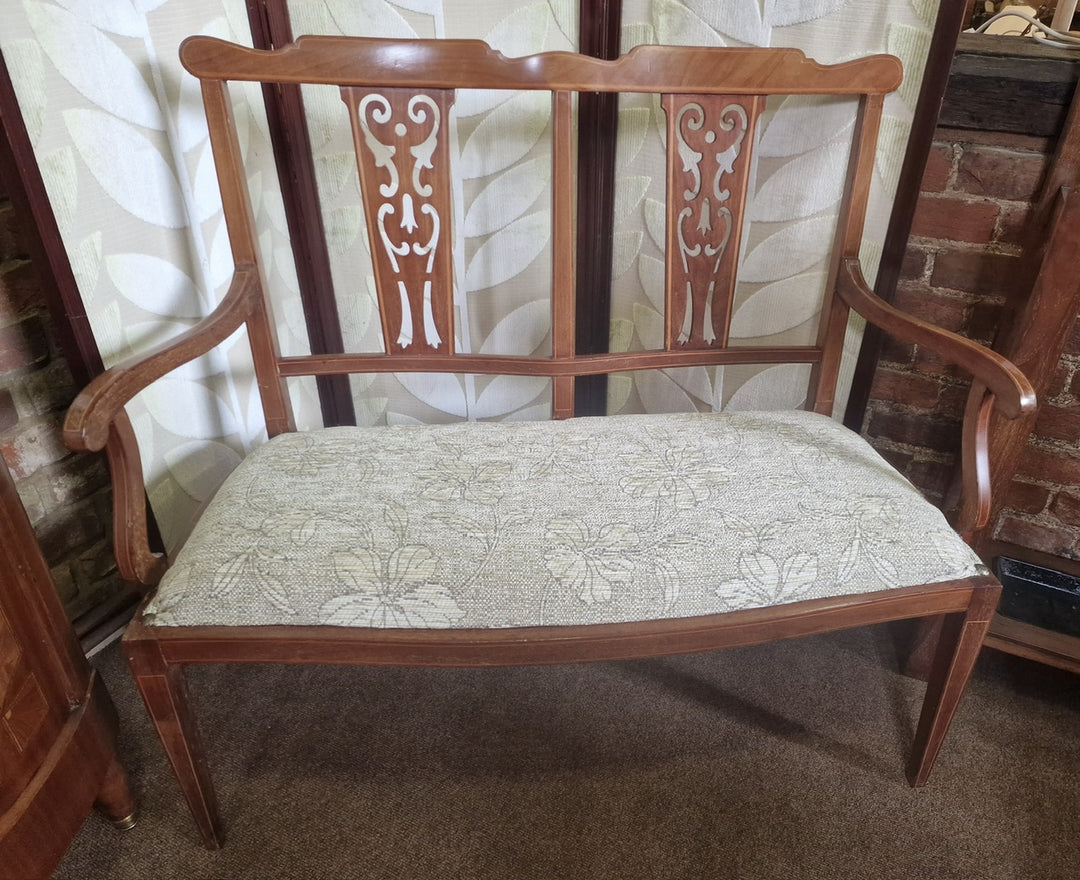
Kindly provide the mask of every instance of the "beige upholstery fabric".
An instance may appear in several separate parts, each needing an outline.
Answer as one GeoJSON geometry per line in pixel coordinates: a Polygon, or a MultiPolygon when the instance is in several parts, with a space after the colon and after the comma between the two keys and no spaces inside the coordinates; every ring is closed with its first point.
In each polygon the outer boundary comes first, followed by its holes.
{"type": "Polygon", "coordinates": [[[548,422],[331,429],[280,436],[257,450],[235,470],[210,505],[149,606],[145,619],[157,625],[321,624],[386,627],[503,627],[604,622],[690,616],[946,580],[981,572],[979,560],[950,528],[941,514],[859,437],[823,416],[800,412],[621,416],[548,422]]]}

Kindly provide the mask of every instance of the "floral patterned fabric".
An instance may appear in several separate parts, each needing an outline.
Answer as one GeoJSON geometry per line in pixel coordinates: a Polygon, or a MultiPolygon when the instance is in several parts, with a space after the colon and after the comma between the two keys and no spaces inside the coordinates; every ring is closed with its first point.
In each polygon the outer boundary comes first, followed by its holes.
{"type": "Polygon", "coordinates": [[[447,628],[579,624],[692,616],[960,578],[985,570],[936,509],[856,435],[825,417],[805,412],[615,416],[550,422],[328,429],[279,436],[254,452],[232,473],[202,517],[146,611],[145,621],[158,625],[323,624],[345,626],[447,628]]]}

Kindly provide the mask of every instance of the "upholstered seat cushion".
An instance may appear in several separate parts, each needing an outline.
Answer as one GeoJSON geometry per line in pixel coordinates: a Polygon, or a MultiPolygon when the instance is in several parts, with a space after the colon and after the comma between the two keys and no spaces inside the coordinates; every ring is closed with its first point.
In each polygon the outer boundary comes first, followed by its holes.
{"type": "Polygon", "coordinates": [[[145,621],[158,625],[318,624],[385,627],[507,627],[605,622],[691,616],[960,578],[985,571],[940,513],[858,436],[825,417],[801,412],[626,416],[547,422],[330,429],[279,436],[252,453],[229,477],[201,518],[146,611],[145,621]]]}

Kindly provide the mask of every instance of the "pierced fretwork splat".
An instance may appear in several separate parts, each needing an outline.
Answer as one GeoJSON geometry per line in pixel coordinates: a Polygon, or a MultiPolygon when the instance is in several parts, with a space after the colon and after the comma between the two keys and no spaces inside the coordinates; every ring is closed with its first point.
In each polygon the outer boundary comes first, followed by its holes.
{"type": "Polygon", "coordinates": [[[704,96],[664,95],[663,104],[667,117],[668,152],[667,221],[667,348],[700,349],[727,345],[738,250],[753,128],[763,102],[759,96],[704,96]]]}
{"type": "Polygon", "coordinates": [[[421,92],[403,89],[384,89],[376,92],[354,87],[342,87],[342,98],[349,109],[373,262],[385,347],[388,353],[453,353],[452,304],[452,251],[449,240],[451,216],[449,160],[447,142],[448,114],[453,94],[446,91],[421,92]]]}

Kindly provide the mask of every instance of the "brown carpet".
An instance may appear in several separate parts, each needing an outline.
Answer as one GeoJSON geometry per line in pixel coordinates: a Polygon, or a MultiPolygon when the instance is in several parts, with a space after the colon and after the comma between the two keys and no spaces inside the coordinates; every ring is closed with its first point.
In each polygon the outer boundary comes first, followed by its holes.
{"type": "Polygon", "coordinates": [[[97,663],[121,712],[123,754],[141,802],[141,823],[123,835],[95,815],[89,818],[56,876],[74,879],[273,878],[620,878],[729,878],[1057,880],[1080,877],[1080,678],[986,650],[927,789],[911,790],[902,773],[923,686],[897,674],[893,630],[877,628],[711,655],[586,666],[489,670],[418,670],[293,667],[203,667],[188,673],[228,831],[225,849],[215,853],[203,849],[117,649],[108,649],[97,663]]]}

